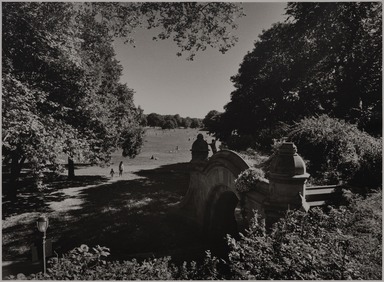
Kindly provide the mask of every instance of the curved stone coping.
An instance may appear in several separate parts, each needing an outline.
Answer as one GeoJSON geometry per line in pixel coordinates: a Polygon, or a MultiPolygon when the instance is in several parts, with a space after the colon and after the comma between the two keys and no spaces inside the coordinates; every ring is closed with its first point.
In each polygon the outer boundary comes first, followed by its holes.
{"type": "Polygon", "coordinates": [[[231,170],[234,174],[238,174],[243,171],[249,168],[251,168],[250,167],[244,159],[237,153],[233,151],[229,150],[220,150],[209,158],[207,165],[204,167],[203,171],[208,171],[213,167],[218,166],[216,165],[220,164],[226,167],[231,170]]]}

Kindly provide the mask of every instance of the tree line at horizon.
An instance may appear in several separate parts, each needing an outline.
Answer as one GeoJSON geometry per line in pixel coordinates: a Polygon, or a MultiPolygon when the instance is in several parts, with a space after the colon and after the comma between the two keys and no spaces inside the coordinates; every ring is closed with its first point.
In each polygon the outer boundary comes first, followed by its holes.
{"type": "Polygon", "coordinates": [[[146,114],[142,124],[147,126],[154,127],[159,127],[163,129],[188,128],[201,128],[203,124],[201,119],[198,118],[182,117],[178,114],[172,115],[163,115],[155,113],[151,113],[147,115],[146,114]]]}
{"type": "Polygon", "coordinates": [[[116,57],[113,44],[115,38],[123,38],[127,44],[134,45],[134,31],[139,28],[156,29],[158,34],[155,40],[169,39],[174,41],[179,50],[178,56],[186,56],[188,60],[192,60],[196,53],[210,47],[215,48],[224,53],[233,46],[237,39],[230,32],[237,28],[235,20],[243,15],[241,6],[234,3],[172,3],[140,2],[136,3],[120,2],[8,2],[2,4],[2,114],[2,161],[10,170],[10,185],[12,193],[16,193],[17,181],[26,161],[30,164],[30,171],[36,187],[43,187],[42,182],[47,172],[59,172],[62,168],[62,156],[68,157],[69,176],[74,177],[74,162],[85,162],[99,164],[108,162],[112,152],[119,148],[123,148],[123,156],[134,157],[139,153],[143,142],[143,111],[133,103],[134,89],[120,82],[123,69],[116,57]]]}

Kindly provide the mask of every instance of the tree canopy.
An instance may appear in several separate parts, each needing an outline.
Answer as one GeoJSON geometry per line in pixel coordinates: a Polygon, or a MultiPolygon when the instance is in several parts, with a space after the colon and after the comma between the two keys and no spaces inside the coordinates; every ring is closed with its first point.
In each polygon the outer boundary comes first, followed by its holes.
{"type": "Polygon", "coordinates": [[[205,129],[209,131],[211,133],[220,132],[221,130],[220,126],[222,125],[221,120],[222,113],[219,112],[215,110],[210,110],[212,111],[209,111],[202,121],[203,124],[205,129]]]}
{"type": "MultiPolygon", "coordinates": [[[[221,118],[224,126],[217,132],[228,139],[235,130],[238,135],[253,135],[258,142],[266,131],[273,131],[281,122],[290,124],[308,116],[325,114],[357,124],[359,128],[371,134],[381,136],[382,116],[382,4],[378,2],[366,2],[304,3],[289,3],[286,9],[288,20],[283,23],[277,23],[261,34],[252,51],[246,54],[240,66],[238,74],[232,77],[235,88],[231,95],[231,100],[225,107],[225,111],[221,118]]],[[[274,136],[269,132],[269,145],[274,136]]]]}
{"type": "Polygon", "coordinates": [[[48,167],[57,169],[63,156],[78,160],[85,160],[95,163],[108,161],[113,150],[123,147],[123,155],[133,157],[139,152],[142,142],[143,111],[135,106],[133,100],[134,90],[119,82],[122,72],[122,67],[116,59],[112,41],[117,37],[124,37],[128,43],[133,43],[133,32],[138,28],[156,28],[159,32],[158,39],[172,38],[180,48],[180,53],[188,53],[188,58],[192,59],[196,52],[210,46],[224,52],[236,42],[236,38],[229,33],[231,29],[236,28],[235,19],[242,15],[241,9],[238,5],[227,3],[126,3],[88,2],[82,3],[60,2],[8,2],[3,4],[2,14],[3,18],[2,34],[3,80],[2,88],[3,96],[2,111],[3,161],[11,159],[13,172],[17,174],[26,158],[31,164],[36,177],[41,175],[48,167]]]}

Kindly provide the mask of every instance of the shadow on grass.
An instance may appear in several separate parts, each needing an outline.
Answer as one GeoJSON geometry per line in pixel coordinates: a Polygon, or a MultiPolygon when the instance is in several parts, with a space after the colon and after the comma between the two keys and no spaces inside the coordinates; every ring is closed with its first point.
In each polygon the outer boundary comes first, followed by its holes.
{"type": "Polygon", "coordinates": [[[31,212],[49,212],[49,202],[60,202],[71,197],[60,191],[63,189],[68,188],[73,188],[91,185],[99,185],[109,180],[107,178],[99,176],[75,176],[75,179],[68,180],[66,176],[58,176],[48,183],[46,188],[42,191],[37,191],[37,189],[33,187],[31,180],[25,177],[23,181],[18,183],[18,193],[15,198],[8,195],[11,193],[6,193],[12,188],[7,180],[7,176],[3,175],[5,179],[2,184],[3,185],[2,210],[2,218],[4,219],[10,216],[31,212]]]}
{"type": "Polygon", "coordinates": [[[53,236],[58,238],[58,251],[63,252],[84,243],[90,246],[98,245],[110,247],[113,259],[126,259],[169,254],[170,250],[176,250],[186,248],[192,248],[200,243],[198,234],[192,229],[179,222],[168,214],[186,193],[189,182],[189,163],[180,163],[178,164],[166,165],[156,169],[142,170],[137,173],[140,179],[119,181],[106,185],[101,185],[91,189],[83,190],[80,195],[84,201],[81,209],[71,211],[66,215],[71,217],[70,221],[61,222],[57,230],[62,230],[53,236]]]}
{"type": "MultiPolygon", "coordinates": [[[[190,163],[179,163],[148,170],[142,170],[136,173],[141,178],[132,180],[123,180],[97,186],[82,190],[77,197],[81,198],[82,203],[80,208],[57,214],[50,218],[50,226],[46,236],[55,242],[53,246],[55,251],[61,254],[84,243],[90,246],[99,245],[109,247],[111,251],[111,259],[121,259],[141,258],[170,255],[176,260],[189,260],[201,255],[203,249],[201,239],[196,229],[186,225],[170,215],[171,212],[184,196],[188,188],[190,167],[190,163]]],[[[7,249],[7,243],[2,247],[7,249]]],[[[2,232],[9,232],[9,229],[2,232]]]]}

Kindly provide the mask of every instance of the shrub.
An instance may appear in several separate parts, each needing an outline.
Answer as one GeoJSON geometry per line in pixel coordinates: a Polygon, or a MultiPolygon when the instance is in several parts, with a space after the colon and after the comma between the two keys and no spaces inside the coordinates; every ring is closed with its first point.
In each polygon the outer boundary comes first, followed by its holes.
{"type": "Polygon", "coordinates": [[[382,140],[371,136],[366,133],[359,130],[356,125],[350,124],[342,120],[331,118],[326,115],[323,116],[306,118],[295,124],[291,129],[288,138],[295,143],[301,156],[307,160],[308,170],[312,177],[315,183],[322,184],[349,183],[353,185],[366,186],[373,188],[381,187],[382,183],[382,140]]]}
{"type": "Polygon", "coordinates": [[[326,213],[318,208],[311,209],[308,213],[297,211],[288,211],[285,217],[272,227],[271,232],[267,232],[263,223],[257,215],[247,233],[238,241],[230,238],[228,242],[231,250],[229,256],[229,266],[232,274],[231,279],[263,280],[276,279],[280,280],[295,279],[382,279],[382,247],[381,238],[382,234],[381,213],[381,192],[377,192],[364,200],[354,197],[349,199],[349,205],[336,209],[331,207],[326,213]]]}
{"type": "Polygon", "coordinates": [[[139,262],[134,259],[130,261],[107,261],[106,259],[110,254],[108,248],[97,246],[91,249],[86,245],[83,245],[70,251],[61,258],[53,258],[48,260],[47,274],[39,273],[26,276],[21,273],[16,276],[12,276],[6,277],[6,279],[31,280],[182,280],[204,280],[223,279],[225,278],[219,269],[223,267],[223,261],[211,255],[209,251],[206,252],[206,257],[203,262],[199,264],[193,261],[190,263],[184,262],[179,268],[171,263],[171,257],[153,258],[139,262]]]}
{"type": "Polygon", "coordinates": [[[236,180],[235,181],[235,187],[238,192],[242,193],[247,192],[255,188],[256,184],[259,182],[266,182],[265,175],[262,169],[256,168],[249,168],[240,173],[236,180]]]}

